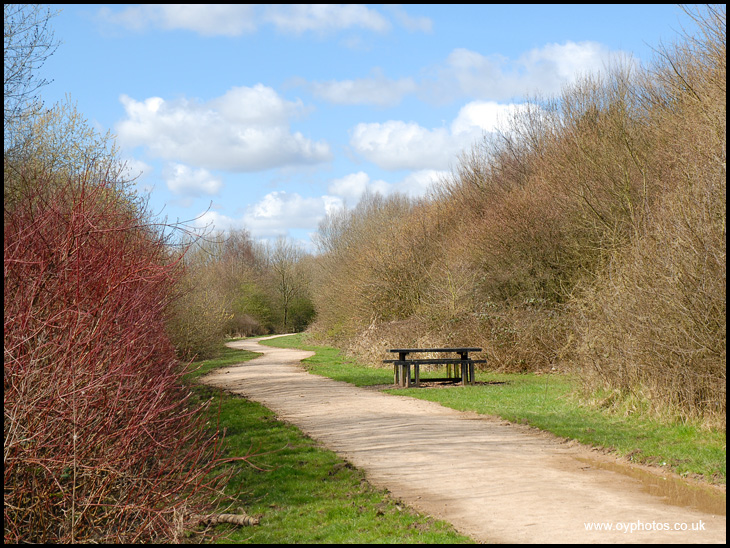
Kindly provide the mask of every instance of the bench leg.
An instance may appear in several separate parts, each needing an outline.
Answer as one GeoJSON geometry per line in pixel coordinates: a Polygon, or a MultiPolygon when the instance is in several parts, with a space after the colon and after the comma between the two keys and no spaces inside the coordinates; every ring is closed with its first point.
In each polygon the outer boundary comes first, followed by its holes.
{"type": "Polygon", "coordinates": [[[415,386],[418,387],[420,386],[420,369],[419,364],[414,364],[414,370],[415,386]]]}
{"type": "Polygon", "coordinates": [[[404,365],[405,382],[404,386],[407,388],[410,388],[411,384],[410,368],[410,364],[405,364],[407,365],[404,365]]]}
{"type": "Polygon", "coordinates": [[[410,372],[408,366],[404,364],[395,364],[394,380],[394,384],[395,384],[401,387],[408,387],[410,383],[410,372]]]}

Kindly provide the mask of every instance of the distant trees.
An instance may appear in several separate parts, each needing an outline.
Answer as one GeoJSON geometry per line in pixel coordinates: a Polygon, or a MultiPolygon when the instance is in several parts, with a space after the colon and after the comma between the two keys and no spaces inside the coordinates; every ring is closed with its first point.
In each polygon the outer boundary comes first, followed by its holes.
{"type": "Polygon", "coordinates": [[[300,330],[309,324],[313,315],[313,307],[305,302],[308,298],[309,284],[309,273],[304,262],[305,254],[301,248],[283,238],[278,238],[273,246],[267,247],[268,268],[271,272],[271,276],[282,314],[281,324],[284,332],[288,332],[291,329],[300,330]]]}
{"type": "Polygon", "coordinates": [[[175,311],[169,326],[171,336],[180,355],[206,357],[212,354],[226,335],[248,336],[280,332],[304,330],[313,319],[314,310],[309,293],[309,257],[300,247],[282,237],[273,244],[256,243],[246,230],[236,230],[225,233],[216,233],[197,240],[184,259],[185,273],[176,289],[180,297],[173,306],[175,311]]]}

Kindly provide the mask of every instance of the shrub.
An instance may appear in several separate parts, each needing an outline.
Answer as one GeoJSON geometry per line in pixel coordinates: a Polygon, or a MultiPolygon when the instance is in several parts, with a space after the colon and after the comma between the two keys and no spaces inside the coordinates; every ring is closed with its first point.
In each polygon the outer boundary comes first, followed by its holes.
{"type": "Polygon", "coordinates": [[[165,330],[165,311],[174,279],[175,261],[170,258],[163,233],[156,227],[143,221],[138,209],[115,194],[114,185],[90,166],[79,177],[62,184],[44,172],[19,174],[28,182],[11,209],[4,212],[4,522],[5,542],[150,542],[175,539],[188,510],[204,504],[210,482],[216,483],[215,475],[208,478],[216,445],[181,382],[181,368],[165,330]]]}
{"type": "Polygon", "coordinates": [[[724,8],[703,7],[704,14],[693,13],[700,27],[699,38],[689,37],[671,49],[665,48],[642,88],[642,96],[650,116],[655,162],[661,168],[663,192],[653,205],[648,226],[627,248],[615,255],[607,270],[575,305],[582,313],[579,365],[587,386],[606,388],[619,394],[649,399],[654,411],[684,418],[701,418],[711,424],[724,424],[726,407],[726,62],[724,8]]]}
{"type": "Polygon", "coordinates": [[[220,346],[233,315],[229,313],[226,301],[213,281],[212,272],[204,270],[193,272],[188,268],[175,287],[177,298],[170,304],[167,325],[168,333],[178,355],[182,360],[205,359],[214,357],[220,346]]]}

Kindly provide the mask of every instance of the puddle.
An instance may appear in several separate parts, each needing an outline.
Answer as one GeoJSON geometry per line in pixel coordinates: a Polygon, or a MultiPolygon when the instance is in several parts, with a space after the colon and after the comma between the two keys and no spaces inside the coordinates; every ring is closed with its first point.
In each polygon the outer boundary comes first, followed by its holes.
{"type": "Polygon", "coordinates": [[[617,463],[595,461],[588,458],[576,457],[579,461],[588,464],[592,467],[619,473],[637,480],[641,483],[642,491],[658,497],[667,504],[675,506],[690,508],[713,515],[726,515],[726,498],[725,494],[709,487],[691,484],[674,477],[664,477],[639,469],[617,463]]]}

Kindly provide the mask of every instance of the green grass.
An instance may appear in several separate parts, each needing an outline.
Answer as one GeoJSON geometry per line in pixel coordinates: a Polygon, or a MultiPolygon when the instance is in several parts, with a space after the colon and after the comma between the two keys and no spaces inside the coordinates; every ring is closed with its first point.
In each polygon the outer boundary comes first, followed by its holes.
{"type": "MultiPolygon", "coordinates": [[[[577,380],[565,375],[503,374],[476,372],[476,380],[490,384],[464,387],[392,389],[385,392],[433,401],[455,409],[499,416],[509,421],[528,425],[592,446],[601,447],[637,462],[663,466],[682,475],[696,477],[712,483],[724,484],[726,480],[726,432],[705,429],[695,424],[663,422],[640,415],[625,415],[586,404],[575,395],[580,392],[577,380]]],[[[346,358],[335,348],[308,345],[300,334],[262,342],[271,346],[301,348],[315,351],[317,355],[303,361],[303,366],[310,372],[361,386],[393,383],[393,369],[366,367],[346,358]]],[[[421,378],[428,378],[429,374],[422,374],[421,378]]]]}
{"type": "MultiPolygon", "coordinates": [[[[472,543],[470,539],[456,533],[451,525],[419,514],[367,483],[363,474],[330,451],[322,448],[296,428],[277,420],[272,412],[258,404],[210,387],[193,384],[197,398],[214,400],[210,411],[220,420],[220,426],[226,429],[225,456],[244,456],[253,453],[249,463],[239,461],[233,464],[233,475],[225,490],[250,515],[261,515],[260,526],[235,528],[219,542],[288,544],[293,543],[472,543]]],[[[200,368],[188,377],[192,380],[217,367],[229,366],[256,357],[255,353],[225,348],[219,358],[194,364],[200,368]]]]}

